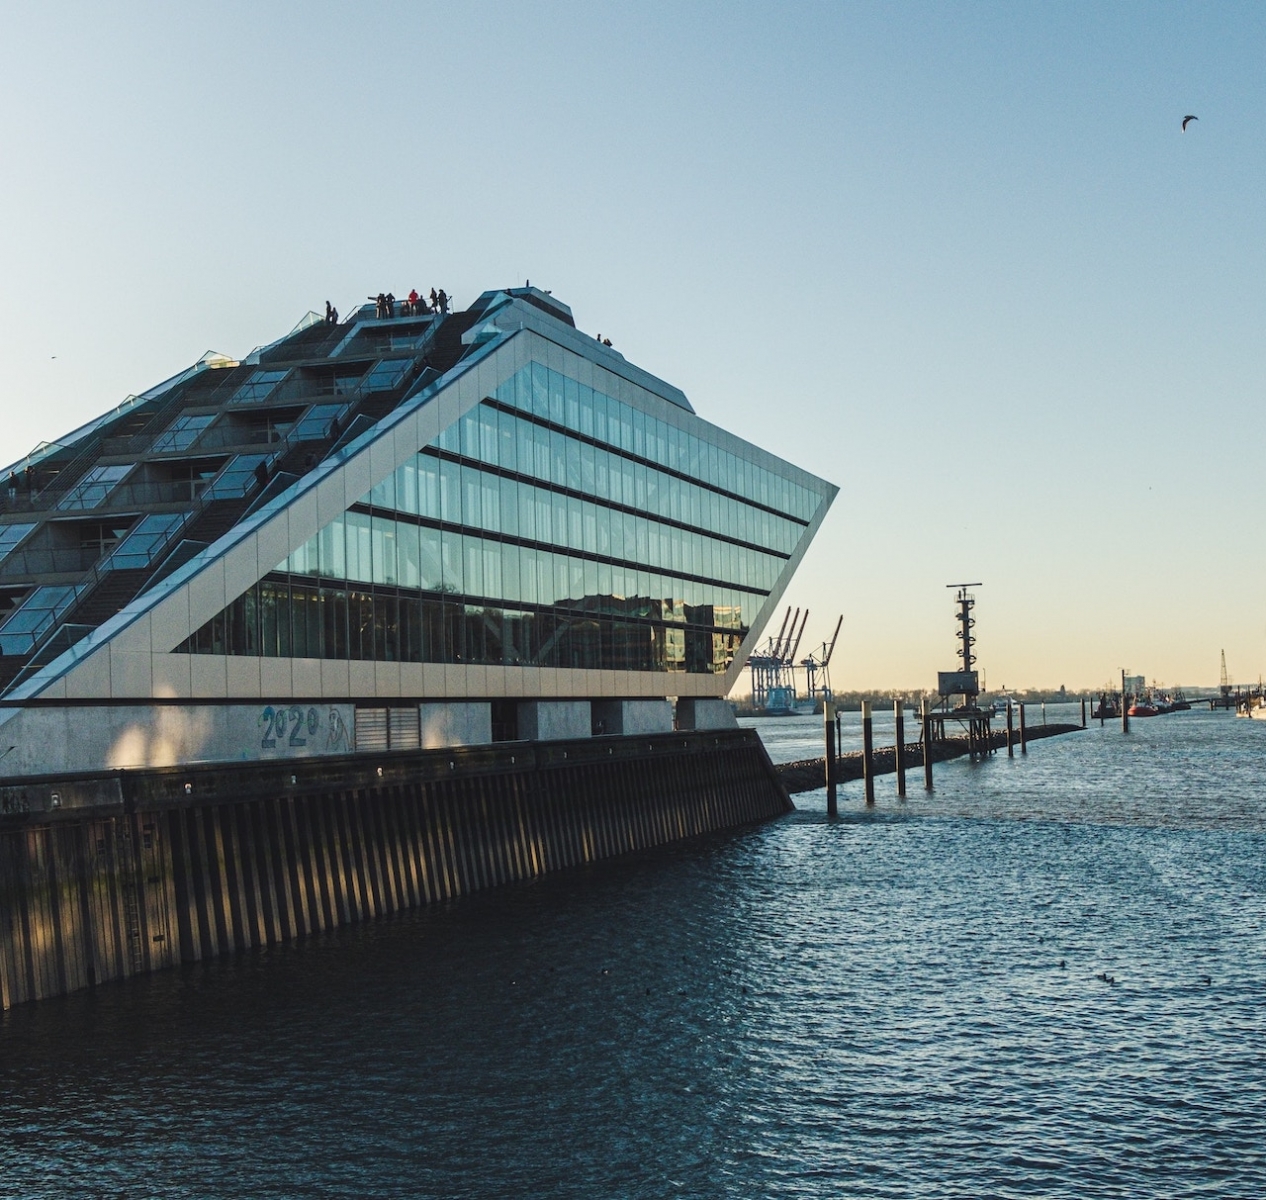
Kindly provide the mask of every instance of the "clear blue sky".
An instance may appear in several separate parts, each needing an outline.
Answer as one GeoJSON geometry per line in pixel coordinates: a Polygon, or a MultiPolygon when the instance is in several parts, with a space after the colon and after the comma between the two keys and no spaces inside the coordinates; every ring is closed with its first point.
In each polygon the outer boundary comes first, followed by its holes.
{"type": "Polygon", "coordinates": [[[342,310],[377,290],[445,286],[459,301],[529,277],[573,305],[579,324],[684,389],[702,415],[841,485],[839,500],[787,597],[814,610],[805,644],[849,614],[834,673],[837,688],[927,685],[953,658],[950,581],[981,579],[979,649],[990,684],[1095,686],[1124,666],[1169,683],[1216,682],[1220,648],[1240,680],[1266,672],[1266,573],[1259,541],[1266,382],[1266,7],[1243,4],[531,4],[435,5],[379,4],[29,5],[8,10],[0,46],[0,351],[4,364],[0,457],[6,462],[189,364],[209,348],[240,356],[330,299],[342,310]]]}

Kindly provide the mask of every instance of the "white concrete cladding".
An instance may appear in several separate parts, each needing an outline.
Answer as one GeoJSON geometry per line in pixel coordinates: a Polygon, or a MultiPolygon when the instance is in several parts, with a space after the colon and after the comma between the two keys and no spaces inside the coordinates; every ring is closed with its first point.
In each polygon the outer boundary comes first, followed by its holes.
{"type": "MultiPolygon", "coordinates": [[[[16,746],[39,726],[70,730],[77,721],[105,726],[85,742],[99,748],[98,766],[239,757],[246,733],[262,741],[262,712],[314,707],[321,714],[338,711],[349,730],[355,728],[349,704],[433,704],[457,712],[462,701],[481,714],[497,698],[584,706],[585,735],[589,732],[588,698],[633,701],[670,692],[688,698],[720,697],[728,692],[823,518],[837,489],[696,416],[679,392],[521,300],[508,300],[469,331],[472,351],[450,371],[419,390],[357,439],[332,454],[282,493],[18,687],[9,700],[70,701],[112,705],[107,714],[88,718],[81,709],[49,710],[0,709],[0,742],[16,746]],[[745,640],[724,674],[191,654],[171,651],[317,533],[519,371],[536,361],[755,464],[776,472],[823,497],[803,535],[752,622],[745,640]],[[173,724],[172,712],[183,710],[191,715],[173,724]],[[157,699],[174,706],[136,707],[157,699]]],[[[53,771],[64,756],[15,749],[0,771],[53,771]]],[[[436,745],[484,739],[482,720],[451,715],[436,745]]],[[[422,741],[426,745],[426,708],[422,709],[422,741]]],[[[50,744],[41,731],[39,747],[50,744]]]]}
{"type": "Polygon", "coordinates": [[[685,697],[678,700],[676,710],[677,728],[683,730],[737,729],[737,720],[728,701],[722,699],[685,697]]]}
{"type": "Polygon", "coordinates": [[[565,700],[561,701],[530,701],[521,703],[517,706],[518,718],[518,736],[524,740],[559,740],[589,737],[591,733],[591,703],[584,700],[565,700]]]}
{"type": "Polygon", "coordinates": [[[428,749],[456,746],[486,744],[492,742],[491,709],[490,703],[423,703],[420,707],[421,748],[428,749]]]}
{"type": "Polygon", "coordinates": [[[0,773],[8,777],[217,762],[273,761],[350,753],[354,747],[355,714],[353,704],[314,702],[243,705],[171,704],[101,706],[43,707],[14,710],[4,729],[7,752],[0,767],[0,773]]]}
{"type": "Polygon", "coordinates": [[[638,735],[671,732],[674,726],[672,704],[666,699],[647,700],[622,700],[593,701],[593,725],[595,735],[638,735]]]}

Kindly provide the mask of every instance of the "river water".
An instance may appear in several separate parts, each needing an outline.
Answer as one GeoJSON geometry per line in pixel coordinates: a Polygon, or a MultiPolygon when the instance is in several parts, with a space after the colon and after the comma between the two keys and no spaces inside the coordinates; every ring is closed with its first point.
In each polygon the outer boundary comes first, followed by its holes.
{"type": "MultiPolygon", "coordinates": [[[[889,776],[868,814],[857,783],[842,788],[840,819],[828,823],[822,792],[798,796],[796,814],[760,827],[649,853],[318,938],[15,1010],[0,1019],[0,1196],[33,1197],[1262,1197],[1266,1186],[1266,723],[1195,711],[1034,742],[1025,758],[940,764],[930,797],[915,772],[908,801],[898,802],[889,776]]],[[[779,760],[818,754],[821,718],[754,722],[779,760]]]]}

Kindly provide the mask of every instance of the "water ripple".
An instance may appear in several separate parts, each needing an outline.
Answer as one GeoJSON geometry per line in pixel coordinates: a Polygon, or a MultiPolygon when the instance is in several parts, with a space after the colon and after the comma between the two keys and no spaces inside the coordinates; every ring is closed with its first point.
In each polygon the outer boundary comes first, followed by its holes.
{"type": "Polygon", "coordinates": [[[1259,1197],[1266,1193],[1266,824],[1259,803],[1264,728],[1210,713],[1158,720],[1128,743],[1112,728],[1035,744],[1026,760],[940,766],[936,793],[863,811],[859,789],[845,790],[843,818],[828,823],[816,793],[790,819],[392,920],[15,1011],[0,1021],[0,1192],[25,1197],[769,1196],[774,1197],[1259,1197]]]}

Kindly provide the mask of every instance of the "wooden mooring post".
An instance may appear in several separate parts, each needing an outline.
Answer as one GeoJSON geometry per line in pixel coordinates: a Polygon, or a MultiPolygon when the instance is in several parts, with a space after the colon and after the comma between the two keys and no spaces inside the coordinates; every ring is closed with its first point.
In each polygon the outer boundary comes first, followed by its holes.
{"type": "Polygon", "coordinates": [[[824,699],[825,775],[827,798],[827,816],[832,817],[838,816],[836,761],[837,750],[836,735],[836,716],[834,702],[824,699]]]}
{"type": "Polygon", "coordinates": [[[1014,753],[1013,707],[1010,700],[1008,700],[1006,710],[1006,747],[1009,758],[1014,758],[1014,753]]]}
{"type": "Polygon", "coordinates": [[[927,697],[922,697],[921,702],[921,713],[925,791],[933,791],[933,768],[934,742],[929,701],[927,697]]]}
{"type": "Polygon", "coordinates": [[[1129,733],[1129,725],[1128,698],[1126,694],[1125,681],[1125,670],[1122,668],[1121,675],[1122,686],[1121,689],[1121,710],[1122,732],[1129,733]]]}
{"type": "Polygon", "coordinates": [[[862,700],[861,705],[863,748],[863,770],[865,802],[868,807],[874,806],[875,800],[873,750],[873,721],[870,701],[862,700]]]}
{"type": "Polygon", "coordinates": [[[898,797],[904,799],[906,795],[906,773],[904,725],[904,701],[900,698],[894,702],[895,740],[894,747],[898,797]]]}
{"type": "Polygon", "coordinates": [[[1080,706],[1081,724],[1082,729],[1087,728],[1087,718],[1086,699],[1083,695],[1080,706]]]}
{"type": "Polygon", "coordinates": [[[1024,702],[1019,702],[1019,730],[1020,748],[1022,756],[1027,754],[1026,706],[1024,702]]]}

